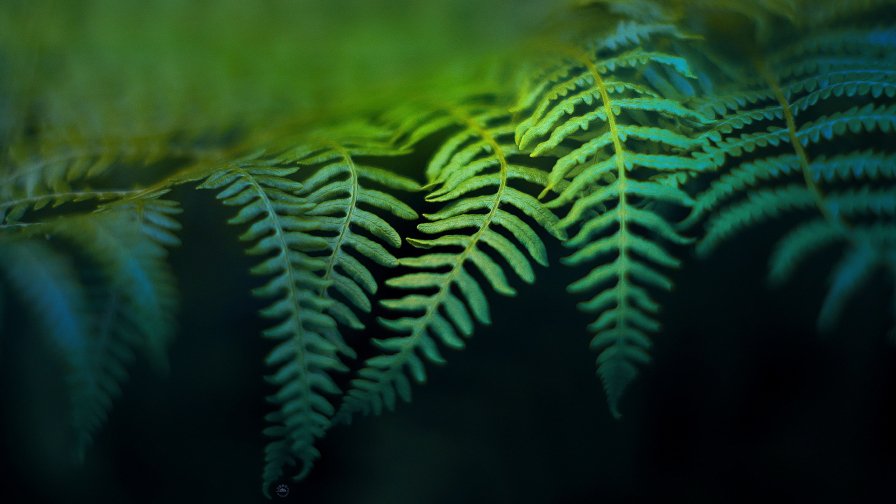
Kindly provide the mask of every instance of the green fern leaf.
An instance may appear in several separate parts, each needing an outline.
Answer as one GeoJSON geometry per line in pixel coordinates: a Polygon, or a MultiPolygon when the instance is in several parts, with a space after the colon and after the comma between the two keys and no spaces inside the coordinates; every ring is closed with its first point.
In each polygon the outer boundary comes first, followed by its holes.
{"type": "Polygon", "coordinates": [[[834,224],[824,219],[815,219],[800,225],[793,229],[777,243],[770,260],[769,275],[769,280],[772,285],[779,286],[789,280],[801,262],[817,251],[847,238],[846,228],[834,224]]]}
{"type": "Polygon", "coordinates": [[[530,259],[546,266],[547,254],[543,242],[533,228],[515,213],[526,215],[555,235],[562,234],[556,229],[557,218],[534,198],[510,184],[516,180],[542,184],[547,180],[544,172],[511,163],[509,157],[517,152],[509,140],[514,131],[507,117],[490,106],[467,105],[420,116],[418,127],[427,131],[437,131],[432,125],[453,125],[460,130],[448,138],[435,154],[426,170],[431,190],[426,200],[447,204],[439,211],[425,216],[429,222],[419,225],[418,230],[434,238],[408,240],[413,246],[426,251],[422,256],[400,259],[400,264],[411,271],[386,281],[390,287],[412,292],[402,298],[383,300],[383,307],[408,316],[379,319],[384,327],[402,335],[373,341],[386,353],[367,360],[352,385],[336,417],[336,421],[349,422],[356,412],[379,414],[384,409],[394,409],[398,398],[409,402],[411,388],[407,373],[420,384],[426,380],[425,362],[444,363],[437,342],[453,349],[462,349],[465,344],[463,339],[472,335],[475,321],[488,325],[490,318],[485,292],[474,275],[476,269],[494,290],[503,295],[515,295],[506,267],[527,284],[535,280],[530,259]]]}
{"type": "Polygon", "coordinates": [[[247,250],[247,254],[266,256],[251,272],[270,278],[265,285],[252,291],[257,297],[272,300],[270,305],[261,311],[262,317],[275,321],[275,325],[263,332],[264,336],[278,342],[265,361],[276,370],[268,379],[280,389],[268,399],[279,408],[265,417],[270,425],[264,432],[275,439],[266,447],[263,491],[268,495],[270,485],[282,476],[284,466],[301,463],[300,478],[310,470],[319,453],[313,444],[329,429],[333,406],[325,396],[339,394],[338,389],[330,375],[334,372],[348,370],[336,354],[345,347],[341,340],[331,340],[337,322],[326,312],[333,302],[319,293],[331,283],[318,274],[326,265],[326,261],[311,254],[328,249],[328,240],[309,233],[321,230],[321,220],[305,216],[315,206],[300,196],[302,185],[288,178],[299,168],[283,168],[251,159],[214,173],[199,187],[219,190],[218,198],[226,205],[241,208],[230,224],[248,225],[248,230],[239,239],[252,245],[247,250]]]}
{"type": "MultiPolygon", "coordinates": [[[[567,183],[548,207],[572,206],[559,224],[562,229],[579,228],[566,245],[578,250],[564,260],[566,264],[579,267],[597,263],[590,272],[569,287],[570,293],[596,293],[579,307],[598,317],[588,328],[594,335],[590,346],[598,353],[597,365],[613,416],[619,417],[619,398],[638,374],[638,366],[649,362],[650,335],[661,328],[656,319],[660,307],[647,289],[669,290],[673,285],[660,268],[676,268],[680,262],[660,242],[666,241],[679,245],[689,243],[655,207],[645,205],[649,202],[665,202],[688,207],[692,199],[675,184],[662,183],[651,178],[707,170],[714,166],[704,158],[691,157],[690,152],[708,147],[709,138],[695,133],[710,122],[710,117],[685,105],[675,91],[677,87],[660,78],[657,69],[685,80],[695,78],[684,58],[640,47],[619,55],[611,51],[619,45],[615,43],[588,50],[568,49],[563,71],[553,72],[559,82],[535,87],[546,91],[517,108],[531,111],[515,132],[521,150],[533,146],[531,156],[552,154],[558,157],[541,197],[567,183]],[[655,72],[653,81],[644,77],[648,72],[655,72]],[[564,81],[570,75],[579,77],[564,81]]],[[[621,22],[615,36],[640,41],[642,25],[621,22]]],[[[678,34],[663,29],[662,35],[678,34]]]]}
{"type": "Polygon", "coordinates": [[[818,323],[819,331],[830,331],[839,318],[848,300],[868,279],[880,260],[874,247],[866,243],[859,243],[846,253],[843,258],[837,265],[831,274],[830,287],[821,309],[818,323]]]}
{"type": "MultiPolygon", "coordinates": [[[[306,213],[306,218],[319,221],[328,245],[325,257],[326,264],[320,275],[326,284],[318,294],[333,300],[326,312],[344,326],[358,330],[364,328],[355,311],[370,312],[372,306],[369,298],[377,292],[377,284],[371,272],[363,263],[369,261],[385,267],[395,267],[399,262],[386,247],[397,248],[402,243],[398,233],[381,215],[386,214],[405,220],[417,219],[417,212],[391,194],[369,187],[371,184],[391,190],[414,191],[420,188],[414,181],[381,168],[354,161],[357,156],[386,155],[397,155],[404,152],[376,142],[351,140],[343,144],[333,142],[327,143],[322,151],[309,151],[305,155],[288,160],[306,166],[318,166],[317,170],[304,181],[300,196],[315,208],[306,213]],[[330,295],[338,293],[338,299],[330,295]]],[[[344,353],[353,354],[346,346],[344,353]]]]}
{"type": "MultiPolygon", "coordinates": [[[[91,411],[97,407],[94,401],[98,387],[95,370],[92,365],[89,345],[91,325],[87,303],[87,296],[70,258],[58,252],[42,241],[17,239],[4,239],[0,248],[0,262],[12,293],[19,295],[26,306],[30,307],[35,320],[65,364],[67,388],[70,392],[71,408],[73,412],[80,411],[88,404],[91,411]]],[[[82,416],[76,412],[73,417],[76,427],[85,427],[82,416]]]]}
{"type": "Polygon", "coordinates": [[[90,362],[94,376],[81,392],[82,398],[76,402],[75,425],[78,436],[78,454],[83,458],[83,451],[105,419],[112,402],[126,376],[126,370],[135,349],[145,350],[153,363],[160,369],[167,369],[167,349],[174,333],[174,317],[178,299],[174,277],[166,260],[166,248],[180,243],[173,233],[181,228],[173,218],[180,210],[172,201],[153,199],[138,199],[113,204],[94,214],[68,218],[52,223],[47,230],[74,243],[95,263],[101,278],[102,289],[93,288],[94,304],[102,309],[94,315],[93,334],[88,342],[90,362]]]}
{"type": "MultiPolygon", "coordinates": [[[[96,132],[92,134],[72,131],[63,128],[58,131],[44,132],[37,145],[16,144],[12,147],[8,164],[0,175],[0,196],[4,199],[49,197],[56,193],[66,194],[79,191],[73,185],[82,186],[89,181],[100,178],[117,168],[128,165],[147,166],[167,158],[172,159],[196,160],[208,158],[216,154],[216,150],[205,147],[198,143],[176,139],[174,134],[148,134],[144,131],[128,133],[118,129],[114,134],[96,132]]],[[[79,195],[66,196],[73,199],[79,195]]]]}
{"type": "Polygon", "coordinates": [[[82,191],[53,192],[27,197],[19,197],[0,202],[0,226],[6,226],[18,224],[26,213],[41,210],[45,208],[54,208],[67,204],[87,201],[108,202],[136,195],[138,191],[106,191],[80,190],[82,191]]]}
{"type": "Polygon", "coordinates": [[[819,317],[819,328],[829,330],[840,315],[847,298],[863,283],[874,264],[882,264],[890,246],[887,240],[871,238],[896,212],[892,155],[881,143],[867,147],[861,139],[890,136],[896,128],[896,105],[888,101],[895,96],[892,49],[892,30],[849,29],[828,31],[809,36],[773,52],[759,67],[766,90],[751,89],[707,100],[707,108],[721,115],[704,150],[713,163],[729,168],[698,197],[694,210],[682,225],[690,226],[707,216],[706,233],[696,249],[704,255],[748,227],[793,212],[822,214],[796,226],[778,243],[770,261],[769,281],[777,285],[790,278],[797,267],[819,249],[845,242],[848,251],[832,275],[831,287],[819,317]],[[812,119],[801,124],[799,120],[807,115],[812,119]],[[822,153],[813,159],[809,151],[822,153]]]}

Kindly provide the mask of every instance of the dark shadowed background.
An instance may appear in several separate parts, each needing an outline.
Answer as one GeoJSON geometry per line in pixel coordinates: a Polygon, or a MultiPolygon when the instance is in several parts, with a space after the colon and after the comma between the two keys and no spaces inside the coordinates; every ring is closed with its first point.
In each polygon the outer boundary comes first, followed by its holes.
{"type": "MultiPolygon", "coordinates": [[[[350,427],[336,427],[321,445],[323,456],[306,482],[291,483],[288,501],[316,503],[365,503],[608,502],[667,499],[703,502],[782,497],[792,501],[846,501],[888,492],[896,474],[896,400],[896,350],[887,338],[889,293],[884,284],[873,284],[855,300],[836,334],[817,336],[813,323],[823,295],[825,258],[808,265],[789,287],[772,291],[764,286],[765,255],[779,229],[766,226],[721,249],[710,261],[689,260],[677,277],[677,289],[663,299],[665,330],[655,343],[654,360],[622,402],[623,420],[614,421],[607,410],[583,327],[590,321],[567,302],[563,287],[576,278],[575,272],[555,264],[564,251],[552,248],[553,268],[539,270],[538,288],[521,288],[518,299],[494,298],[492,328],[480,328],[465,351],[447,353],[448,366],[432,369],[429,384],[414,389],[414,401],[378,418],[360,418],[350,427]]],[[[66,399],[56,362],[48,361],[41,337],[0,339],[2,434],[0,502],[262,502],[260,490],[266,386],[262,361],[270,346],[259,337],[258,303],[246,294],[258,281],[245,273],[250,264],[234,246],[236,231],[221,224],[226,216],[209,195],[184,192],[184,244],[172,257],[181,278],[184,311],[167,376],[159,376],[140,360],[83,466],[73,465],[64,437],[66,399]]],[[[19,309],[6,313],[7,328],[22,323],[19,309]]]]}

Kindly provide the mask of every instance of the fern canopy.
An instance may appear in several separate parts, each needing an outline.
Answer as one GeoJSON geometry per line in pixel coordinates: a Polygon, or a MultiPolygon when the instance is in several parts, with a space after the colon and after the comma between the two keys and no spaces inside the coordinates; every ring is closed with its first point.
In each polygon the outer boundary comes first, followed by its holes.
{"type": "Polygon", "coordinates": [[[569,251],[561,260],[578,278],[566,288],[592,320],[587,329],[611,415],[620,418],[622,398],[652,358],[651,348],[663,325],[662,301],[675,286],[676,270],[694,254],[701,259],[756,230],[782,229],[769,254],[768,283],[780,287],[831,253],[840,257],[817,275],[828,282],[817,320],[818,331],[833,331],[851,311],[850,303],[881,273],[896,281],[896,34],[892,1],[586,0],[555,10],[549,2],[454,3],[352,0],[320,4],[320,19],[306,15],[307,3],[271,2],[263,8],[235,0],[214,3],[10,0],[0,21],[0,293],[26,309],[30,330],[42,334],[64,369],[75,449],[79,459],[106,419],[139,354],[163,371],[176,327],[178,292],[168,251],[180,244],[178,218],[195,188],[213,191],[241,230],[237,240],[252,260],[253,295],[260,301],[269,385],[262,484],[267,497],[288,477],[303,479],[320,457],[319,442],[333,426],[397,408],[450,350],[462,350],[480,326],[492,324],[494,294],[510,297],[540,280],[554,250],[569,251]]]}

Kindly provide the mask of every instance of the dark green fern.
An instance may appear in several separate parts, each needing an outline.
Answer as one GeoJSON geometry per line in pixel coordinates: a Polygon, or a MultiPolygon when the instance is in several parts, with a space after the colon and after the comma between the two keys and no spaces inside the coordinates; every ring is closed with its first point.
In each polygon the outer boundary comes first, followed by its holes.
{"type": "Polygon", "coordinates": [[[822,35],[811,35],[764,56],[753,57],[760,79],[706,100],[706,112],[719,115],[718,123],[709,135],[714,142],[705,148],[707,156],[724,171],[700,197],[688,222],[697,222],[707,215],[706,233],[696,248],[703,256],[747,227],[788,214],[798,214],[804,219],[779,241],[771,258],[769,278],[773,284],[782,284],[812,254],[838,244],[844,246],[844,255],[831,274],[830,287],[819,316],[819,329],[830,330],[849,299],[878,267],[884,268],[892,253],[893,219],[896,214],[893,156],[882,142],[863,143],[862,138],[884,138],[896,132],[896,79],[892,29],[829,29],[822,35]]]}
{"type": "Polygon", "coordinates": [[[313,444],[329,430],[334,409],[327,396],[340,394],[330,374],[347,369],[338,355],[355,356],[340,334],[339,325],[356,330],[364,328],[355,312],[370,312],[369,295],[376,294],[377,284],[365,263],[370,261],[386,267],[396,266],[399,262],[382,244],[397,248],[401,242],[395,229],[379,215],[385,211],[402,220],[416,218],[416,212],[390,194],[368,187],[373,185],[402,190],[416,190],[417,184],[384,169],[355,162],[356,156],[393,155],[399,152],[380,140],[361,138],[311,143],[289,151],[273,160],[249,159],[212,175],[200,187],[222,190],[218,196],[226,205],[241,207],[232,224],[250,225],[240,239],[253,245],[246,253],[267,257],[251,271],[255,274],[274,277],[253,293],[273,302],[261,315],[278,323],[264,332],[264,336],[279,341],[266,362],[276,370],[268,379],[280,389],[269,398],[279,409],[267,416],[266,434],[276,439],[267,446],[264,491],[283,476],[283,466],[301,464],[297,478],[305,477],[320,454],[313,444]],[[316,169],[302,184],[290,178],[299,168],[285,166],[298,164],[316,169]]]}
{"type": "Polygon", "coordinates": [[[28,224],[23,237],[3,241],[3,266],[10,281],[22,295],[66,364],[77,456],[82,459],[85,448],[104,421],[127,376],[127,369],[137,350],[142,351],[159,367],[165,367],[167,348],[174,333],[174,318],[177,299],[174,276],[166,261],[166,248],[180,243],[174,234],[180,227],[173,218],[180,210],[172,201],[144,198],[126,200],[103,207],[96,212],[28,224]],[[56,243],[60,241],[74,244],[75,254],[65,254],[56,243]]]}

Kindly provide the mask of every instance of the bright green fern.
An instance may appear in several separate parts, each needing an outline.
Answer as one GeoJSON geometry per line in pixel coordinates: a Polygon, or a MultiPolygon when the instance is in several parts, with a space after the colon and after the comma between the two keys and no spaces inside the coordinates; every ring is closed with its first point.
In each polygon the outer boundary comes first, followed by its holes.
{"type": "Polygon", "coordinates": [[[590,346],[599,353],[598,368],[613,415],[619,417],[618,400],[637,374],[637,366],[648,362],[649,334],[659,331],[658,305],[649,289],[671,289],[672,283],[662,269],[679,267],[680,262],[662,242],[684,245],[690,240],[676,231],[662,203],[686,207],[692,202],[690,196],[674,184],[664,182],[669,175],[704,171],[709,164],[689,154],[707,142],[698,133],[709,119],[682,103],[683,92],[693,91],[689,85],[679,92],[674,83],[693,77],[686,59],[647,47],[654,39],[685,38],[673,26],[622,22],[610,36],[596,39],[584,48],[558,47],[558,64],[551,67],[523,97],[518,109],[528,114],[515,131],[520,149],[532,149],[531,156],[551,155],[557,158],[542,196],[566,181],[570,182],[547,206],[556,208],[572,205],[558,226],[562,229],[577,229],[565,245],[578,250],[563,261],[570,266],[597,264],[568,290],[573,293],[595,293],[580,308],[598,317],[588,328],[594,335],[590,346]]]}
{"type": "Polygon", "coordinates": [[[419,225],[418,230],[428,236],[424,238],[408,238],[409,243],[425,253],[399,260],[407,272],[386,281],[387,286],[410,293],[400,298],[383,300],[382,305],[397,315],[380,319],[381,325],[399,335],[373,341],[384,353],[366,360],[336,415],[336,421],[349,422],[356,412],[379,414],[383,408],[394,409],[397,397],[409,402],[411,395],[409,377],[421,384],[426,380],[425,361],[440,364],[445,363],[437,344],[458,350],[465,346],[463,339],[473,334],[475,322],[490,324],[489,308],[483,284],[503,295],[512,296],[516,293],[508,278],[508,270],[527,283],[534,282],[535,274],[528,256],[542,265],[547,265],[547,253],[541,238],[521,216],[526,216],[555,236],[561,236],[556,217],[531,195],[515,187],[523,183],[542,185],[546,182],[546,172],[513,162],[519,153],[512,142],[513,126],[507,113],[494,105],[472,103],[415,113],[403,128],[413,131],[409,145],[424,136],[447,128],[451,132],[433,156],[426,169],[428,194],[425,200],[442,204],[440,211],[424,215],[428,222],[419,225]]]}

